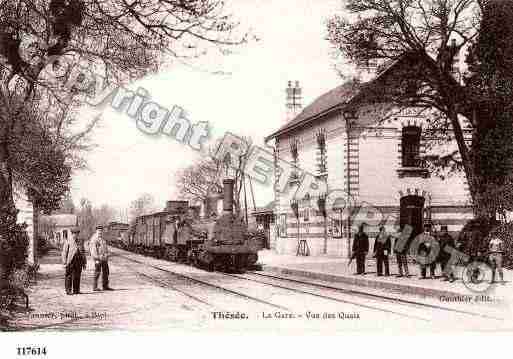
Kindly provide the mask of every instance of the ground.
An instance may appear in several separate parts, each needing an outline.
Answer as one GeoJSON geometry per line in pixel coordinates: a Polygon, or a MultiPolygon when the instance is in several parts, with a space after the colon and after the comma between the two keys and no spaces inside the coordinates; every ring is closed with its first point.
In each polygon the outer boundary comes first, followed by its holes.
{"type": "Polygon", "coordinates": [[[241,274],[212,273],[188,266],[133,254],[114,248],[110,262],[112,291],[92,292],[92,262],[83,274],[82,294],[68,296],[64,292],[63,270],[58,251],[53,251],[41,261],[41,269],[36,283],[30,291],[30,309],[17,314],[9,324],[9,329],[15,330],[42,331],[111,330],[148,331],[254,330],[263,331],[345,331],[401,329],[406,330],[426,330],[450,328],[499,329],[509,326],[509,306],[484,306],[447,303],[388,292],[380,289],[364,288],[355,285],[325,282],[318,280],[288,276],[280,276],[273,272],[261,272],[241,274]]]}

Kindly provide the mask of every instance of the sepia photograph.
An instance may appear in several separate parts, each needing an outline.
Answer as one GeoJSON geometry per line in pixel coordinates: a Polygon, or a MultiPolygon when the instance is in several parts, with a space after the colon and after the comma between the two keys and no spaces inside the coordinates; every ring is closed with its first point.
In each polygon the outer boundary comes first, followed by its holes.
{"type": "MultiPolygon", "coordinates": [[[[353,333],[502,333],[513,330],[513,0],[0,0],[0,337],[9,358],[56,358],[56,345],[14,336],[66,334],[180,335],[206,334],[349,335],[353,333]]],[[[94,350],[80,341],[83,355],[94,350]]]]}

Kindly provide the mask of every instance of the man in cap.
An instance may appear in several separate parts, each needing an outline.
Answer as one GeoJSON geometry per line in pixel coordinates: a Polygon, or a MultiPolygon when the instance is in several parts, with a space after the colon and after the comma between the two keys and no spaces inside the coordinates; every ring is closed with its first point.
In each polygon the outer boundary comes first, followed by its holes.
{"type": "Polygon", "coordinates": [[[443,280],[451,282],[455,280],[454,270],[453,265],[449,265],[449,261],[451,256],[451,250],[455,249],[456,246],[455,241],[452,236],[448,233],[448,229],[447,225],[441,225],[440,244],[440,250],[439,259],[443,276],[443,280]]]}
{"type": "Polygon", "coordinates": [[[99,291],[98,284],[98,280],[101,272],[102,276],[102,284],[103,290],[113,290],[109,286],[109,272],[108,259],[109,255],[108,248],[106,241],[103,235],[103,226],[100,225],[96,227],[96,231],[93,235],[90,241],[90,250],[91,256],[94,262],[95,269],[94,274],[93,291],[99,291]]]}
{"type": "Polygon", "coordinates": [[[399,273],[397,277],[410,276],[409,272],[407,255],[409,250],[410,238],[402,238],[403,232],[401,228],[392,236],[395,237],[393,248],[396,258],[399,273]]]}
{"type": "Polygon", "coordinates": [[[389,263],[389,255],[391,251],[391,237],[386,231],[384,226],[380,226],[378,235],[375,240],[373,249],[374,257],[376,258],[377,270],[377,276],[383,276],[383,264],[385,269],[385,276],[390,276],[389,263]]]}
{"type": "Polygon", "coordinates": [[[367,254],[369,250],[369,240],[368,236],[365,232],[366,223],[360,224],[358,232],[355,234],[352,248],[353,256],[356,260],[357,266],[357,273],[355,274],[365,275],[365,262],[367,254]]]}
{"type": "Polygon", "coordinates": [[[489,245],[489,259],[492,266],[492,278],[491,283],[496,283],[496,272],[500,273],[499,274],[501,283],[505,285],[502,266],[504,250],[504,244],[501,238],[495,233],[491,238],[489,245]]]}
{"type": "Polygon", "coordinates": [[[62,259],[65,270],[65,290],[68,295],[75,294],[80,294],[80,285],[82,269],[85,269],[87,264],[85,255],[85,251],[83,241],[78,238],[80,230],[77,226],[71,229],[71,235],[65,242],[62,249],[62,259]]]}

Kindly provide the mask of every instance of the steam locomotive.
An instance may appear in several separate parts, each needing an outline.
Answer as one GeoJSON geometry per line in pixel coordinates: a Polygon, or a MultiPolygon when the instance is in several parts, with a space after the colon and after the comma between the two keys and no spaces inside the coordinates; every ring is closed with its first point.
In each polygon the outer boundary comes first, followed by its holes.
{"type": "Polygon", "coordinates": [[[185,262],[210,271],[221,270],[227,270],[243,271],[255,265],[258,260],[258,251],[264,247],[265,235],[261,232],[248,229],[248,225],[243,218],[234,213],[234,179],[225,179],[223,183],[223,213],[218,217],[214,215],[205,219],[200,219],[198,211],[191,209],[186,201],[169,201],[164,211],[138,217],[130,228],[128,234],[115,243],[110,243],[126,250],[175,262],[185,262]]]}

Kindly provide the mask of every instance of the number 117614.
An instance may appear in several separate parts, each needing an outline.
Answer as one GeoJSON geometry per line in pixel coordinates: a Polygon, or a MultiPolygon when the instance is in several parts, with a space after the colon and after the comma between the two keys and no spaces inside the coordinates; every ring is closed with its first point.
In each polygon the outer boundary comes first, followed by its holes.
{"type": "Polygon", "coordinates": [[[47,351],[46,347],[37,347],[27,346],[25,347],[17,347],[17,355],[20,356],[46,356],[47,352],[47,351]]]}

